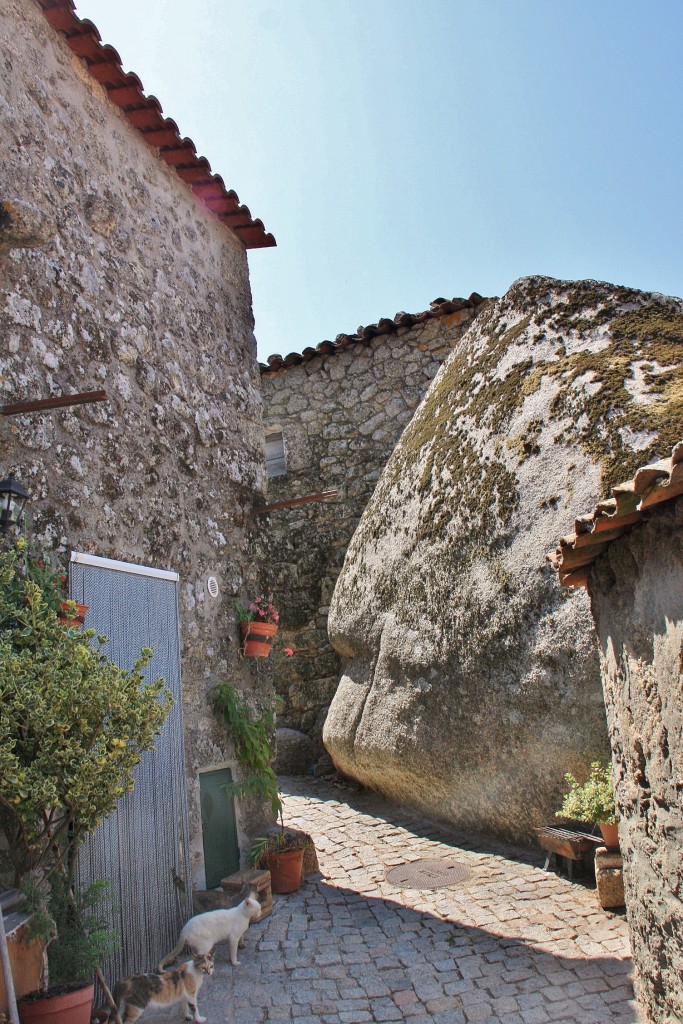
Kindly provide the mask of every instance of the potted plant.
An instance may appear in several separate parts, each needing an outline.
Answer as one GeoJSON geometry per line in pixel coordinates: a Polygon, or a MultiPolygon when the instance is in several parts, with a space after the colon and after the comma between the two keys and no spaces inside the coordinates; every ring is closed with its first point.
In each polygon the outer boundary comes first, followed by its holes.
{"type": "Polygon", "coordinates": [[[272,603],[263,597],[258,597],[245,606],[235,601],[236,620],[239,624],[242,637],[242,652],[245,657],[269,657],[273,639],[277,632],[280,615],[272,603]]]}
{"type": "Polygon", "coordinates": [[[603,840],[608,848],[618,848],[618,835],[612,776],[612,767],[611,762],[594,761],[591,765],[591,771],[587,780],[581,785],[571,773],[565,773],[565,780],[570,787],[564,797],[560,811],[556,812],[556,816],[584,821],[599,827],[603,840]]]}
{"type": "Polygon", "coordinates": [[[53,564],[51,557],[38,551],[28,538],[24,537],[16,546],[21,554],[21,575],[23,579],[33,581],[41,590],[46,606],[56,613],[62,625],[67,628],[75,627],[80,629],[84,623],[88,607],[73,600],[68,596],[68,577],[58,564],[53,564]]]}
{"type": "Polygon", "coordinates": [[[251,852],[251,857],[254,867],[268,869],[271,875],[271,886],[273,893],[284,894],[294,892],[299,888],[302,880],[303,860],[305,852],[311,845],[310,839],[303,833],[286,829],[281,814],[278,828],[255,840],[251,852]]]}
{"type": "MultiPolygon", "coordinates": [[[[0,825],[0,862],[13,873],[13,884],[20,889],[28,880],[48,895],[49,886],[59,881],[69,908],[66,919],[82,933],[88,930],[74,890],[77,851],[85,837],[113,810],[120,798],[134,787],[134,770],[145,751],[151,749],[173,702],[161,679],[146,684],[142,674],[153,653],[145,647],[131,670],[122,670],[101,651],[106,641],[92,630],[64,629],[57,618],[58,584],[41,576],[34,556],[23,538],[13,546],[0,549],[0,825]]],[[[53,961],[59,950],[60,938],[51,943],[53,961]]],[[[99,968],[96,975],[105,990],[104,979],[99,968]]]]}
{"type": "Polygon", "coordinates": [[[60,1022],[89,1024],[92,1012],[93,977],[107,955],[117,947],[117,935],[108,928],[104,913],[111,896],[108,882],[99,881],[83,889],[70,890],[67,877],[55,872],[44,887],[29,885],[25,887],[31,918],[26,937],[27,942],[38,940],[44,944],[42,988],[19,1001],[21,1024],[37,1024],[46,1019],[53,1021],[57,1015],[60,1022]],[[46,998],[43,993],[49,990],[50,995],[46,998]]]}

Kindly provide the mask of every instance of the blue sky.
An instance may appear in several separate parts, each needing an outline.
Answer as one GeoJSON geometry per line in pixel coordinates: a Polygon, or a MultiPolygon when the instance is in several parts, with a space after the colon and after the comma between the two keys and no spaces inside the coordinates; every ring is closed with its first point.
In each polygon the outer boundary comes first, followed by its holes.
{"type": "Polygon", "coordinates": [[[259,357],[295,351],[403,310],[419,313],[436,296],[501,295],[517,277],[536,273],[565,278],[593,278],[671,294],[682,295],[683,185],[683,4],[678,0],[516,0],[115,0],[77,0],[78,15],[90,18],[171,117],[276,238],[277,248],[249,252],[259,357]]]}

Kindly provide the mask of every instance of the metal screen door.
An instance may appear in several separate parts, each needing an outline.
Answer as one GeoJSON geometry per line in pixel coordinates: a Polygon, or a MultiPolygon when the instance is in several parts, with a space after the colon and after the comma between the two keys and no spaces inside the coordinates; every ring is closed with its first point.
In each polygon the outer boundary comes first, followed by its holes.
{"type": "Polygon", "coordinates": [[[151,681],[161,675],[176,701],[153,750],[146,753],[136,771],[135,789],[121,800],[115,810],[85,842],[79,854],[79,885],[106,878],[111,882],[114,899],[112,927],[119,934],[120,944],[103,969],[109,985],[122,976],[155,969],[160,959],[175,945],[180,928],[192,913],[192,891],[189,855],[189,837],[183,738],[177,574],[75,553],[71,557],[69,584],[71,598],[88,606],[86,626],[109,638],[103,652],[123,668],[130,669],[145,645],[155,652],[144,674],[151,681]]]}

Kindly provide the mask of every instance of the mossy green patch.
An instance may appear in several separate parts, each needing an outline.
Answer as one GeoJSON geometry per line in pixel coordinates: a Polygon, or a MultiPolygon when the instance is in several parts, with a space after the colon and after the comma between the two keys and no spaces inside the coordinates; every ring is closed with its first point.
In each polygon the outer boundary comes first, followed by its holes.
{"type": "MultiPolygon", "coordinates": [[[[533,309],[508,328],[509,315],[496,322],[490,310],[474,330],[478,351],[464,339],[401,440],[393,472],[404,472],[420,449],[428,451],[418,483],[421,493],[430,493],[442,483],[450,482],[459,500],[468,501],[473,488],[485,499],[490,499],[490,475],[471,439],[482,434],[505,436],[512,415],[521,408],[524,399],[536,393],[545,377],[557,380],[561,390],[549,409],[549,418],[565,422],[564,440],[578,442],[601,467],[605,491],[651,457],[666,455],[683,434],[683,316],[678,301],[590,282],[562,285],[542,279],[535,290],[532,282],[523,282],[521,299],[533,309]],[[529,356],[500,375],[500,362],[511,344],[521,345],[526,340],[532,350],[529,356]],[[555,360],[533,352],[535,343],[552,332],[560,332],[555,360]],[[625,439],[629,432],[657,434],[651,445],[634,452],[625,439]],[[642,380],[648,391],[645,402],[635,397],[635,363],[642,364],[642,380]],[[622,309],[637,302],[637,308],[622,309]]],[[[538,453],[538,430],[533,424],[524,438],[507,439],[520,462],[538,453]]],[[[508,497],[514,488],[510,480],[504,487],[508,497]]]]}

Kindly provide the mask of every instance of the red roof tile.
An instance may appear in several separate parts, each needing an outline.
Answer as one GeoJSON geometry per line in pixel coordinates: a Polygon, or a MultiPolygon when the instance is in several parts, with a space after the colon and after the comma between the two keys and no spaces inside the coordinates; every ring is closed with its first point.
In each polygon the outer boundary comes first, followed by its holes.
{"type": "Polygon", "coordinates": [[[432,318],[437,318],[469,308],[475,308],[487,300],[477,293],[472,293],[468,299],[456,298],[449,300],[440,298],[431,302],[429,310],[418,314],[411,314],[404,312],[397,313],[393,319],[383,318],[376,324],[365,326],[359,326],[355,334],[339,334],[334,341],[326,340],[314,347],[305,347],[302,353],[290,353],[284,358],[278,354],[269,356],[266,363],[259,364],[262,375],[292,366],[307,362],[318,355],[334,354],[352,345],[361,344],[368,346],[373,337],[395,333],[402,327],[409,327],[432,318]]]}
{"type": "Polygon", "coordinates": [[[588,586],[588,569],[611,542],[621,536],[644,519],[650,509],[659,504],[673,500],[683,494],[683,440],[674,447],[671,457],[639,469],[633,479],[613,488],[612,497],[599,502],[593,512],[576,519],[574,533],[560,539],[559,547],[546,557],[559,573],[560,583],[567,588],[574,589],[588,586]]]}
{"type": "Polygon", "coordinates": [[[74,0],[38,0],[47,20],[54,29],[63,33],[72,52],[84,60],[92,77],[105,88],[109,97],[124,113],[129,122],[150,146],[158,150],[158,156],[171,166],[212,213],[231,228],[247,248],[271,247],[276,244],[274,237],[266,232],[262,221],[253,218],[248,208],[241,204],[235,192],[227,190],[220,176],[212,174],[208,159],[198,156],[192,139],[181,138],[176,124],[172,119],[163,117],[161,105],[154,96],[145,96],[142,83],[134,73],[124,73],[120,56],[112,46],[102,44],[98,30],[93,23],[76,15],[74,0]]]}

